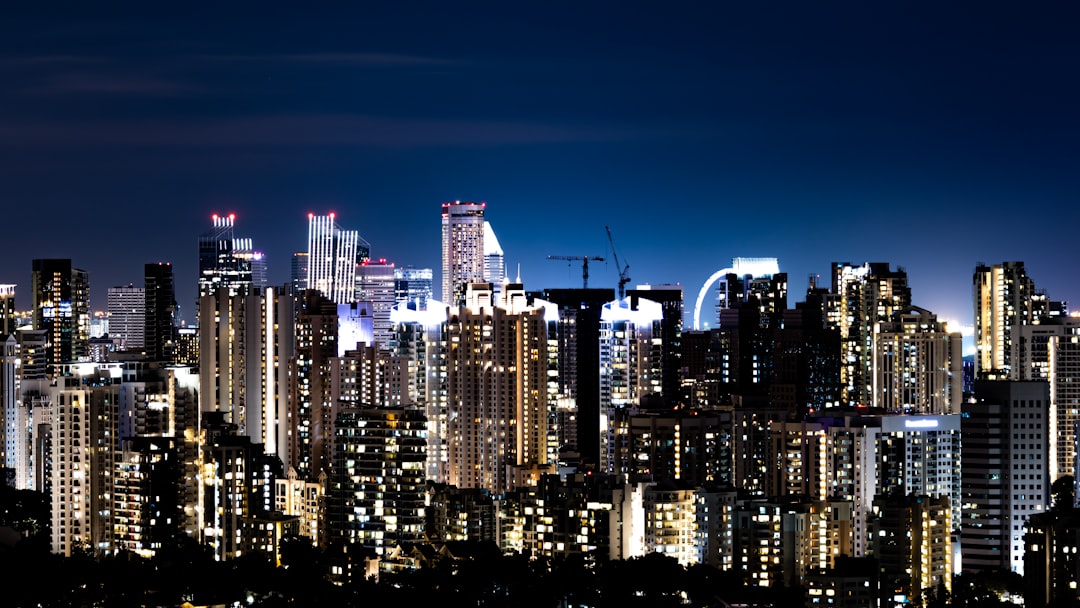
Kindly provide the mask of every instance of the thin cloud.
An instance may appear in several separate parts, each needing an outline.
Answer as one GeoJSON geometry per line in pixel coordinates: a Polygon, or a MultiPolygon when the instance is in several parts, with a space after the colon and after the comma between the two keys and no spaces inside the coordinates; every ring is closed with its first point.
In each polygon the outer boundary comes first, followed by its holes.
{"type": "Polygon", "coordinates": [[[337,65],[344,65],[358,67],[394,67],[417,66],[441,66],[464,65],[460,60],[405,54],[372,52],[368,53],[306,53],[284,54],[244,55],[218,54],[214,55],[200,55],[196,57],[208,61],[231,62],[260,62],[283,63],[337,65]]]}
{"type": "Polygon", "coordinates": [[[22,89],[23,94],[47,96],[54,95],[87,94],[154,96],[166,97],[188,95],[198,92],[198,88],[186,83],[162,78],[137,75],[105,74],[86,72],[71,72],[45,76],[40,83],[22,89]]]}
{"type": "Polygon", "coordinates": [[[400,148],[435,146],[490,146],[547,143],[628,141],[663,134],[647,128],[635,127],[532,123],[528,122],[415,119],[411,120],[349,115],[325,115],[303,116],[277,115],[216,120],[203,122],[117,122],[60,124],[56,123],[0,123],[0,139],[3,147],[31,149],[54,148],[150,147],[155,148],[183,147],[346,146],[400,148]]]}

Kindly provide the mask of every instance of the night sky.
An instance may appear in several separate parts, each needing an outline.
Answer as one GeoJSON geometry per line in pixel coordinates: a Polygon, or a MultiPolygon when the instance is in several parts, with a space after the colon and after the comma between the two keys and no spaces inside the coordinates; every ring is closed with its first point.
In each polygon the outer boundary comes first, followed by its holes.
{"type": "Polygon", "coordinates": [[[94,308],[104,308],[107,287],[141,281],[144,262],[173,262],[183,318],[193,323],[198,238],[214,213],[237,213],[237,236],[249,236],[268,257],[272,284],[287,281],[291,252],[306,249],[307,214],[335,211],[343,227],[357,229],[378,258],[440,272],[440,203],[457,199],[487,201],[487,216],[501,242],[512,277],[519,271],[527,289],[581,286],[581,263],[547,260],[548,255],[607,257],[590,265],[592,287],[614,287],[618,278],[604,226],[610,226],[621,262],[630,265],[631,284],[682,283],[689,316],[701,283],[736,257],[775,257],[790,280],[790,305],[802,300],[809,275],[820,274],[826,286],[831,262],[887,262],[908,272],[915,304],[969,325],[972,318],[972,274],[976,264],[1022,260],[1039,288],[1080,310],[1080,194],[1080,11],[1075,3],[548,2],[456,3],[229,3],[198,8],[165,3],[30,3],[5,7],[0,46],[0,195],[5,213],[0,283],[16,283],[19,308],[29,308],[31,259],[63,256],[89,272],[94,308]]]}

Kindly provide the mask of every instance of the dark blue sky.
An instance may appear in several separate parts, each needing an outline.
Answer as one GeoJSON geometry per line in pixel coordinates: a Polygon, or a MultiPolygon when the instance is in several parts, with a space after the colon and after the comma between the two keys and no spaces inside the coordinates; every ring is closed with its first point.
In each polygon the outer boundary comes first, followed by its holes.
{"type": "MultiPolygon", "coordinates": [[[[175,265],[183,316],[192,322],[197,236],[208,228],[210,213],[236,212],[238,232],[268,254],[272,282],[286,281],[290,254],[306,247],[306,215],[331,211],[373,245],[373,254],[397,263],[439,269],[439,209],[444,200],[483,200],[510,265],[530,289],[581,285],[581,265],[546,259],[548,255],[612,256],[604,228],[609,226],[634,283],[682,283],[689,313],[704,279],[736,257],[775,257],[790,278],[791,302],[801,301],[810,273],[827,278],[831,262],[889,262],[909,273],[915,304],[970,324],[974,264],[1022,259],[1041,290],[1080,309],[1080,268],[1077,264],[1080,14],[1073,3],[890,3],[720,2],[414,3],[225,4],[204,8],[108,3],[109,12],[78,3],[6,8],[0,55],[0,194],[6,214],[0,282],[17,282],[20,307],[28,306],[31,258],[68,257],[90,272],[94,303],[103,306],[107,287],[140,281],[144,262],[166,260],[175,265]]],[[[616,265],[594,262],[589,285],[615,287],[616,265]]]]}

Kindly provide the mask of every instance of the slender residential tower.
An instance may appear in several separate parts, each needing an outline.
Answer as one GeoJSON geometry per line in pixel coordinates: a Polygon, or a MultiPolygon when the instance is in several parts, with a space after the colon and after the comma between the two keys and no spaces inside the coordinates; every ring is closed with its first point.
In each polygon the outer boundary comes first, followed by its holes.
{"type": "Polygon", "coordinates": [[[467,284],[471,282],[483,282],[485,271],[484,223],[485,203],[455,201],[442,204],[442,286],[441,301],[450,306],[456,306],[462,304],[467,284]]]}
{"type": "Polygon", "coordinates": [[[973,277],[975,334],[975,375],[981,379],[1019,379],[1021,375],[1012,373],[1013,361],[1013,348],[1015,328],[1032,323],[1036,317],[1034,300],[1036,294],[1034,282],[1027,274],[1023,262],[1013,261],[989,266],[982,264],[976,266],[973,277]]]}

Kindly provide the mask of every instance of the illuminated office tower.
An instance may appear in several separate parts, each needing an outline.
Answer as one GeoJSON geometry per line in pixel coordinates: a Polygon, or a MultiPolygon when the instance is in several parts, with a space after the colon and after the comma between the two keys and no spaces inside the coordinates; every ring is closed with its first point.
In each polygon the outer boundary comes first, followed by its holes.
{"type": "Polygon", "coordinates": [[[415,268],[408,266],[406,267],[394,267],[394,279],[395,301],[404,308],[411,308],[415,310],[427,310],[428,301],[433,299],[433,271],[429,268],[415,268]]]}
{"type": "Polygon", "coordinates": [[[335,419],[334,464],[330,478],[328,525],[334,540],[373,549],[379,556],[386,556],[393,548],[422,541],[425,521],[425,504],[426,422],[421,409],[413,407],[397,408],[343,408],[335,419]]]}
{"type": "Polygon", "coordinates": [[[214,294],[221,288],[225,288],[230,295],[250,288],[255,284],[254,279],[253,262],[256,258],[250,238],[237,238],[234,233],[235,221],[235,214],[223,216],[214,213],[211,217],[213,228],[199,236],[199,259],[198,298],[214,294]]]}
{"type": "Polygon", "coordinates": [[[336,215],[331,213],[325,217],[309,214],[307,290],[316,290],[335,303],[348,303],[356,301],[356,266],[367,258],[367,246],[365,242],[362,256],[360,246],[361,240],[357,231],[342,229],[336,222],[336,215]]]}
{"type": "Polygon", "coordinates": [[[484,228],[484,281],[493,284],[497,291],[507,277],[503,250],[489,222],[485,221],[483,224],[484,228]]]}
{"type": "Polygon", "coordinates": [[[15,284],[0,284],[0,337],[12,334],[17,330],[17,320],[15,306],[15,284]]]}
{"type": "Polygon", "coordinates": [[[171,359],[175,349],[176,335],[175,320],[177,309],[175,295],[173,269],[169,262],[145,263],[144,270],[145,316],[144,331],[145,341],[144,350],[149,361],[167,361],[171,359]]]}
{"type": "Polygon", "coordinates": [[[110,337],[120,339],[120,350],[140,351],[144,346],[145,324],[145,288],[129,285],[125,287],[121,286],[108,288],[107,298],[110,337]]]}
{"type": "Polygon", "coordinates": [[[200,408],[202,412],[222,412],[225,422],[237,425],[240,433],[285,461],[287,445],[289,392],[289,362],[295,353],[294,318],[294,297],[279,293],[275,288],[255,289],[250,293],[231,294],[225,287],[200,299],[203,321],[199,328],[200,356],[200,408]]]}
{"type": "Polygon", "coordinates": [[[356,268],[356,292],[358,301],[370,302],[372,307],[373,329],[375,345],[383,349],[388,349],[392,338],[390,315],[395,302],[394,273],[394,264],[388,262],[384,259],[365,261],[356,268]]]}
{"type": "Polygon", "coordinates": [[[872,360],[873,397],[872,405],[892,413],[915,414],[958,414],[962,397],[962,335],[958,332],[948,332],[945,324],[937,321],[936,315],[919,307],[911,307],[906,310],[895,310],[890,320],[878,322],[874,329],[872,360]]]}
{"type": "Polygon", "coordinates": [[[1047,436],[1052,431],[1048,418],[1050,397],[1047,382],[1040,381],[976,380],[975,401],[963,404],[961,478],[963,501],[961,530],[962,556],[961,568],[966,572],[1008,570],[1024,574],[1025,526],[1028,518],[1048,510],[1052,480],[1049,474],[1052,459],[1049,454],[1047,436]]]}
{"type": "Polygon", "coordinates": [[[297,295],[302,291],[307,289],[308,273],[308,254],[305,250],[304,252],[295,252],[291,258],[290,277],[290,286],[293,295],[297,295]]]}
{"type": "Polygon", "coordinates": [[[484,281],[484,256],[485,252],[484,235],[484,216],[486,203],[454,201],[442,204],[441,220],[442,230],[442,282],[441,301],[448,306],[460,306],[468,284],[484,281]]]}
{"type": "Polygon", "coordinates": [[[1050,453],[1049,474],[1051,482],[1067,475],[1076,477],[1076,428],[1080,421],[1080,317],[1043,317],[1033,324],[1023,325],[1013,329],[1012,374],[1018,376],[1020,380],[1039,380],[1049,383],[1050,402],[1048,436],[1050,453]]]}
{"type": "Polygon", "coordinates": [[[1019,375],[1012,373],[1014,351],[1013,345],[1015,328],[1030,324],[1037,319],[1035,302],[1037,298],[1034,281],[1027,274],[1023,262],[1013,261],[989,266],[982,264],[976,266],[973,277],[974,289],[974,305],[975,374],[978,379],[1020,379],[1019,375]]]}
{"type": "Polygon", "coordinates": [[[473,283],[468,286],[464,305],[450,308],[446,328],[447,420],[449,459],[449,483],[462,488],[486,488],[497,494],[530,483],[539,475],[554,470],[548,463],[547,348],[544,309],[528,305],[522,284],[507,284],[497,298],[488,283],[473,283]]]}
{"type": "Polygon", "coordinates": [[[89,352],[90,299],[88,275],[86,271],[72,268],[70,259],[34,259],[32,265],[33,329],[45,331],[46,341],[45,361],[50,368],[61,363],[87,360],[89,352]]]}
{"type": "Polygon", "coordinates": [[[866,263],[861,266],[854,266],[848,263],[832,263],[832,289],[828,318],[840,330],[841,350],[841,400],[843,404],[871,406],[873,397],[873,371],[874,331],[877,323],[890,321],[894,312],[908,310],[911,306],[911,294],[904,269],[890,270],[888,263],[866,263]]]}

